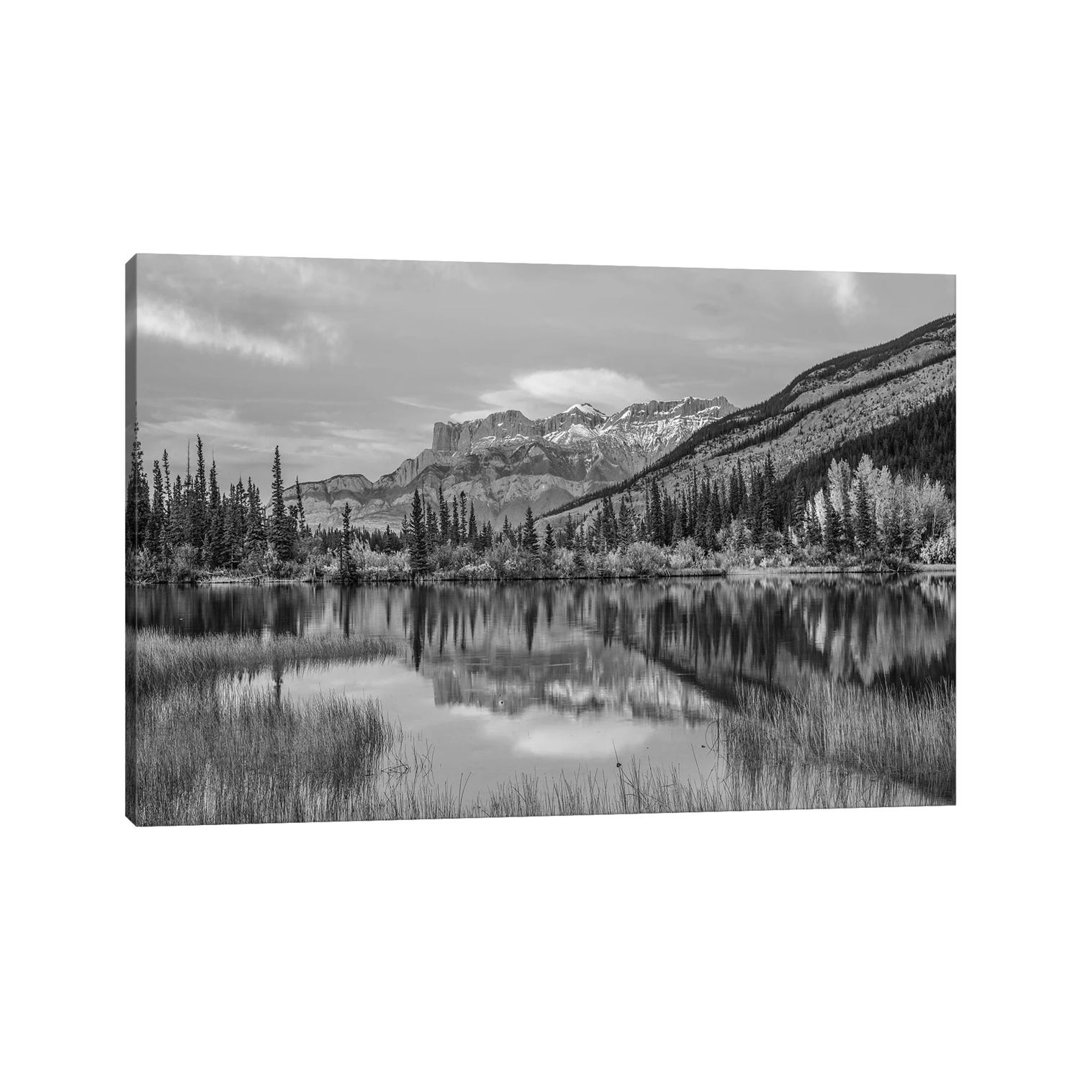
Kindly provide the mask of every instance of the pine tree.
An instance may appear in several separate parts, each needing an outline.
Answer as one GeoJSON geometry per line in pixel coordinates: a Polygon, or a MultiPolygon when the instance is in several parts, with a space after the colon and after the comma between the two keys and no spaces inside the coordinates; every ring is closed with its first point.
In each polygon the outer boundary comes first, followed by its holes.
{"type": "Polygon", "coordinates": [[[293,559],[294,539],[294,531],[286,515],[282,471],[279,448],[275,446],[272,470],[272,483],[269,543],[278,559],[284,562],[293,559]]]}
{"type": "Polygon", "coordinates": [[[860,477],[856,485],[855,516],[854,522],[855,542],[860,551],[866,551],[876,545],[876,523],[872,511],[867,486],[864,479],[860,477]]]}
{"type": "Polygon", "coordinates": [[[356,575],[351,549],[352,538],[351,521],[351,504],[346,500],[342,512],[342,524],[341,537],[339,545],[339,570],[341,583],[348,586],[354,584],[356,575]]]}
{"type": "Polygon", "coordinates": [[[196,470],[193,487],[193,498],[191,515],[192,531],[192,541],[196,548],[198,559],[203,560],[207,537],[207,482],[203,444],[200,435],[197,435],[196,451],[196,470]]]}
{"type": "Polygon", "coordinates": [[[443,487],[441,483],[438,488],[437,499],[439,527],[439,539],[441,543],[447,543],[451,537],[450,515],[446,500],[444,496],[443,487]]]}
{"type": "Polygon", "coordinates": [[[247,489],[248,509],[247,532],[247,541],[246,546],[249,553],[253,555],[261,562],[266,553],[267,545],[267,537],[265,521],[259,489],[254,485],[249,476],[247,489]]]}
{"type": "Polygon", "coordinates": [[[658,482],[654,476],[651,483],[650,490],[649,509],[650,519],[647,523],[649,538],[655,544],[662,545],[666,542],[663,503],[658,482]]]}
{"type": "Polygon", "coordinates": [[[554,529],[549,521],[545,527],[544,551],[545,555],[549,560],[553,557],[556,545],[554,535],[554,529]]]}
{"type": "Polygon", "coordinates": [[[411,570],[415,576],[428,572],[428,560],[426,539],[427,525],[424,505],[418,488],[413,494],[412,512],[409,530],[409,553],[411,570]]]}
{"type": "Polygon", "coordinates": [[[835,558],[839,552],[840,544],[840,529],[839,518],[830,498],[826,495],[824,502],[824,512],[825,518],[822,529],[826,557],[835,558]]]}
{"type": "Polygon", "coordinates": [[[186,533],[185,510],[180,476],[176,475],[172,492],[169,502],[169,513],[166,534],[168,546],[174,549],[186,541],[186,533]]]}
{"type": "Polygon", "coordinates": [[[145,545],[150,522],[150,504],[149,485],[143,469],[143,453],[141,443],[138,437],[138,424],[137,419],[134,424],[134,433],[128,479],[126,505],[126,546],[133,551],[140,549],[145,545]]]}
{"type": "Polygon", "coordinates": [[[779,525],[776,500],[776,478],[771,451],[766,454],[762,484],[762,506],[763,530],[774,531],[779,525]]]}
{"type": "Polygon", "coordinates": [[[617,530],[618,536],[618,543],[623,546],[630,544],[633,540],[636,532],[633,509],[629,492],[625,492],[621,500],[619,514],[617,530]]]}
{"type": "Polygon", "coordinates": [[[196,547],[196,526],[194,500],[194,489],[191,470],[190,441],[187,450],[186,466],[183,487],[183,510],[184,542],[196,547]]]}
{"type": "Polygon", "coordinates": [[[539,543],[535,528],[535,523],[531,507],[527,507],[526,511],[524,524],[522,532],[522,547],[532,555],[537,555],[539,551],[539,543]]]}
{"type": "Polygon", "coordinates": [[[206,554],[206,561],[209,566],[214,568],[224,565],[227,559],[227,552],[225,538],[225,523],[216,470],[216,461],[212,461],[209,478],[208,501],[208,520],[206,554]]]}
{"type": "Polygon", "coordinates": [[[303,503],[301,484],[297,475],[296,482],[297,523],[299,536],[307,538],[310,534],[306,521],[303,503]]]}
{"type": "Polygon", "coordinates": [[[469,504],[468,527],[468,532],[467,537],[469,544],[475,546],[477,541],[477,528],[474,507],[471,500],[469,504]]]}
{"type": "Polygon", "coordinates": [[[149,527],[147,533],[147,547],[151,554],[156,557],[161,553],[165,523],[164,518],[164,507],[163,478],[158,460],[154,460],[152,469],[153,479],[153,494],[149,518],[149,527]]]}

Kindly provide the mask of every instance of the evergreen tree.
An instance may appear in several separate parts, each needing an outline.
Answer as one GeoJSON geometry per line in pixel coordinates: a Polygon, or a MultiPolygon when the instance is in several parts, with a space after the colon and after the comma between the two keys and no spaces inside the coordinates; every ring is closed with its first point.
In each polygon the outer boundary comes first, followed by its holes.
{"type": "Polygon", "coordinates": [[[636,528],[631,498],[629,492],[625,492],[621,500],[619,514],[617,530],[617,539],[619,544],[623,546],[630,544],[633,540],[636,533],[636,528]]]}
{"type": "Polygon", "coordinates": [[[209,478],[208,499],[208,519],[206,553],[206,561],[208,566],[215,568],[225,565],[228,557],[226,541],[226,532],[224,515],[216,471],[216,461],[212,461],[209,478]]]}
{"type": "Polygon", "coordinates": [[[409,554],[411,570],[415,576],[428,572],[427,537],[427,522],[425,512],[425,508],[418,488],[413,494],[412,512],[409,530],[409,554]]]}
{"type": "Polygon", "coordinates": [[[168,546],[174,549],[179,545],[185,542],[187,531],[181,477],[177,475],[174,481],[173,491],[169,503],[169,513],[166,534],[168,546]]]}
{"type": "Polygon", "coordinates": [[[300,537],[308,537],[310,534],[307,524],[303,505],[301,485],[297,475],[296,480],[297,526],[300,537]]]}
{"type": "Polygon", "coordinates": [[[477,528],[474,507],[471,500],[469,504],[468,527],[468,532],[467,536],[468,542],[475,547],[477,540],[477,528]]]}
{"type": "Polygon", "coordinates": [[[666,542],[663,503],[658,482],[654,475],[650,486],[649,509],[649,519],[647,523],[649,538],[653,543],[662,545],[666,542]]]}
{"type": "Polygon", "coordinates": [[[545,557],[549,560],[553,558],[556,545],[554,535],[554,529],[549,521],[545,527],[544,551],[545,557]]]}
{"type": "Polygon", "coordinates": [[[272,470],[272,482],[269,537],[269,543],[278,559],[284,562],[292,559],[294,552],[294,531],[286,514],[282,470],[279,447],[275,446],[272,470]]]}
{"type": "Polygon", "coordinates": [[[834,558],[838,555],[840,547],[840,527],[838,514],[834,508],[831,500],[827,496],[824,500],[824,520],[822,528],[825,553],[828,558],[834,558]]]}
{"type": "Polygon", "coordinates": [[[531,507],[527,507],[526,511],[524,524],[522,532],[522,547],[535,557],[539,552],[539,543],[535,528],[535,523],[531,507]]]}
{"type": "Polygon", "coordinates": [[[448,507],[445,499],[442,483],[438,488],[437,501],[439,525],[439,536],[440,542],[445,543],[449,541],[451,536],[450,515],[448,507]]]}
{"type": "Polygon", "coordinates": [[[342,512],[342,527],[339,545],[339,571],[342,584],[347,585],[355,584],[356,573],[351,550],[352,537],[351,520],[351,504],[346,500],[342,512]]]}
{"type": "Polygon", "coordinates": [[[201,436],[196,435],[196,470],[193,487],[191,516],[192,542],[196,548],[198,559],[203,560],[207,536],[207,481],[203,446],[201,436]]]}
{"type": "Polygon", "coordinates": [[[183,487],[183,508],[184,542],[196,547],[196,515],[194,503],[194,488],[191,470],[190,441],[187,450],[186,466],[183,487]]]}
{"type": "Polygon", "coordinates": [[[766,453],[762,483],[762,506],[763,530],[774,531],[779,525],[776,498],[776,477],[771,452],[766,453]]]}
{"type": "Polygon", "coordinates": [[[856,484],[855,516],[854,523],[855,543],[859,550],[864,552],[876,545],[876,524],[870,504],[870,500],[865,481],[860,477],[856,484]]]}
{"type": "Polygon", "coordinates": [[[133,551],[140,549],[145,545],[150,522],[151,507],[150,502],[149,485],[143,467],[143,453],[141,443],[138,437],[138,424],[137,419],[134,424],[134,433],[128,479],[126,503],[126,546],[133,551]]]}
{"type": "Polygon", "coordinates": [[[161,553],[164,534],[165,522],[163,479],[159,463],[154,459],[153,466],[153,493],[147,538],[147,547],[151,554],[156,557],[161,553]]]}
{"type": "Polygon", "coordinates": [[[254,485],[249,476],[247,491],[248,511],[246,547],[249,554],[253,555],[261,561],[266,553],[267,545],[267,537],[265,521],[259,489],[254,485]]]}

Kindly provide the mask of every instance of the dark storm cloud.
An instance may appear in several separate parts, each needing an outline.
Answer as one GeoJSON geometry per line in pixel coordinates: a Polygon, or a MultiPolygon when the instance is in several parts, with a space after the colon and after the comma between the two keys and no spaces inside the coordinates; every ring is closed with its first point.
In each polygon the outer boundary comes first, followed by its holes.
{"type": "Polygon", "coordinates": [[[224,478],[250,474],[265,488],[274,445],[280,445],[287,475],[313,479],[355,470],[376,478],[429,444],[433,421],[513,408],[542,417],[583,399],[608,412],[638,399],[725,395],[740,406],[765,398],[806,367],[842,352],[880,342],[954,309],[954,279],[946,276],[625,268],[173,256],[138,257],[138,390],[140,423],[148,460],[165,448],[181,462],[188,438],[201,433],[224,478]]]}

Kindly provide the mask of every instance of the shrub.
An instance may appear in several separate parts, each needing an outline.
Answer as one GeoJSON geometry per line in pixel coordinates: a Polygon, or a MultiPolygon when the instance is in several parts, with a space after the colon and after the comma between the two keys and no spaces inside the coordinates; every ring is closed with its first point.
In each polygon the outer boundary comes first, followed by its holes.
{"type": "Polygon", "coordinates": [[[955,526],[950,524],[941,535],[924,543],[919,553],[920,562],[932,564],[954,563],[956,559],[956,547],[955,526]]]}

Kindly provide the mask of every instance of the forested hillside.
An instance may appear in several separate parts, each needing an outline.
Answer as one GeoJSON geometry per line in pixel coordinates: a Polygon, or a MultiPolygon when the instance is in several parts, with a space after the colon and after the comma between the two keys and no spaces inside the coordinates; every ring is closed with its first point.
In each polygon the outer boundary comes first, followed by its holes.
{"type": "Polygon", "coordinates": [[[800,465],[837,452],[839,447],[891,425],[955,390],[955,315],[931,322],[883,345],[841,356],[812,367],[767,400],[702,427],[673,450],[630,479],[565,504],[541,516],[557,518],[571,509],[593,514],[602,499],[629,493],[635,506],[643,505],[646,484],[656,477],[662,487],[687,484],[691,476],[707,472],[728,472],[738,464],[745,470],[762,469],[767,454],[779,479],[800,465]]]}
{"type": "Polygon", "coordinates": [[[852,467],[866,454],[879,466],[888,466],[893,473],[904,475],[925,475],[931,480],[940,482],[950,499],[955,499],[955,392],[950,392],[890,425],[840,444],[830,451],[795,467],[782,477],[778,486],[778,497],[782,503],[789,503],[801,490],[814,491],[825,483],[832,461],[845,462],[852,467]]]}

